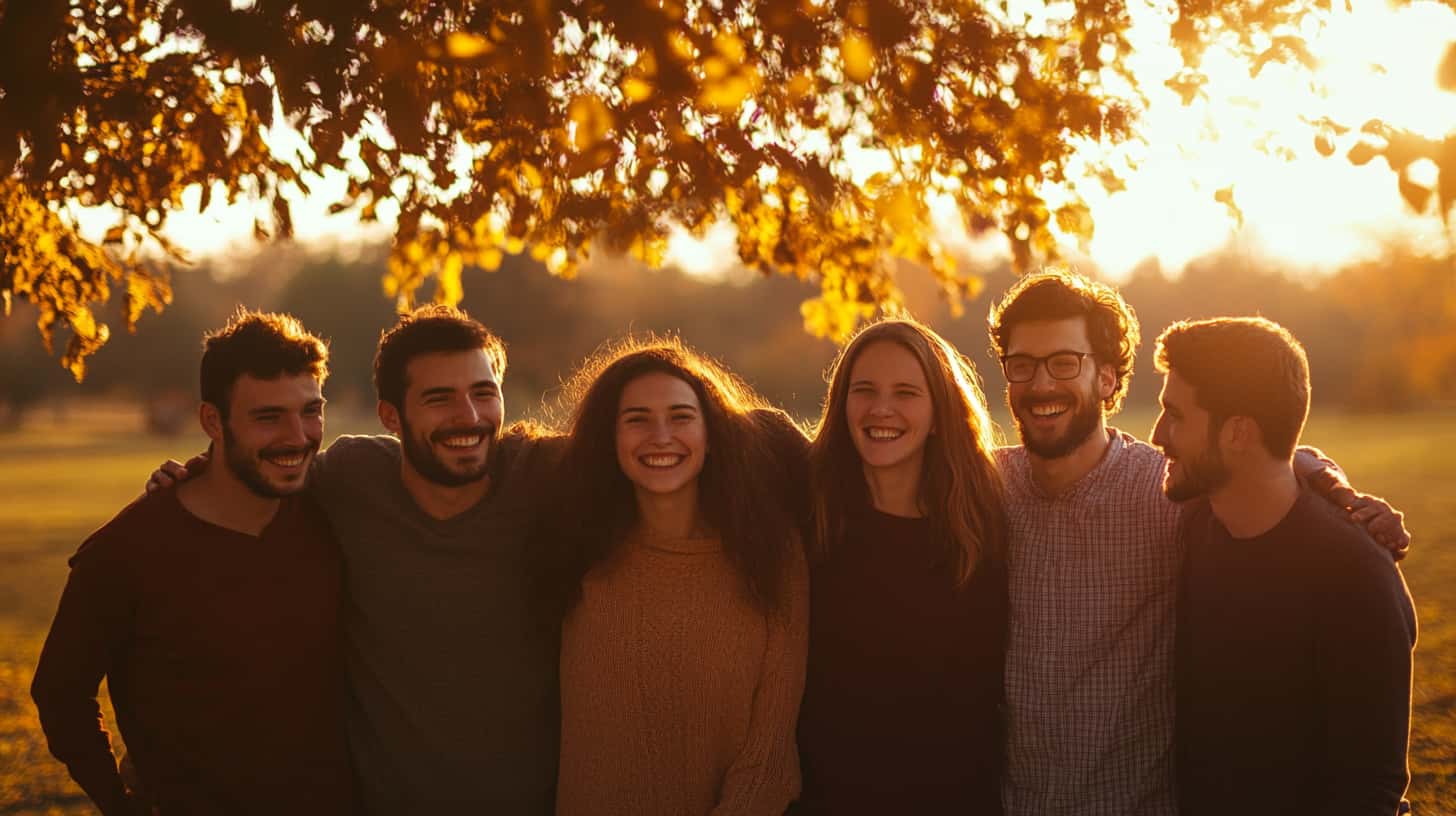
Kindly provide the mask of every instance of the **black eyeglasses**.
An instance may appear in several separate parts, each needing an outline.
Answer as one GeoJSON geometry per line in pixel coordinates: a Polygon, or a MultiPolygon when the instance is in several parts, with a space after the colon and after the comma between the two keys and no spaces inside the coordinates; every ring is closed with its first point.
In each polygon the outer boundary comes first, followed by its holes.
{"type": "Polygon", "coordinates": [[[1006,355],[1000,358],[1004,374],[1009,382],[1022,383],[1031,381],[1035,376],[1038,367],[1044,365],[1049,375],[1055,380],[1068,380],[1076,378],[1081,372],[1083,358],[1096,356],[1091,352],[1061,351],[1042,357],[1023,354],[1006,355]]]}

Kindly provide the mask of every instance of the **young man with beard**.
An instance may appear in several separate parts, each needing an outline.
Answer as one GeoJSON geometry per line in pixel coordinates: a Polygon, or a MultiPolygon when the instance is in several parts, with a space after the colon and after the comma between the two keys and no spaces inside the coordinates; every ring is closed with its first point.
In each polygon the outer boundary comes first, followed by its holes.
{"type": "MultiPolygon", "coordinates": [[[[1011,611],[1007,659],[1008,759],[1005,798],[1009,815],[1123,816],[1130,813],[1175,816],[1173,749],[1173,646],[1177,572],[1181,554],[1177,543],[1178,507],[1161,493],[1164,458],[1153,448],[1106,424],[1121,405],[1140,335],[1135,314],[1114,289],[1068,272],[1046,272],[1022,278],[991,311],[990,334],[1008,380],[1007,397],[1023,445],[998,451],[1007,490],[1011,611]]],[[[1373,497],[1356,496],[1343,482],[1326,476],[1329,501],[1345,505],[1394,551],[1408,544],[1397,514],[1373,497]]],[[[1305,451],[1297,462],[1305,474],[1322,473],[1319,457],[1305,451]]]]}
{"type": "MultiPolygon", "coordinates": [[[[392,816],[445,813],[546,814],[552,812],[558,751],[558,637],[530,597],[525,541],[550,457],[536,436],[523,428],[502,435],[504,411],[501,383],[506,367],[505,345],[482,325],[451,306],[426,306],[405,315],[381,336],[373,368],[380,421],[395,436],[343,436],[318,455],[309,488],[337,532],[345,563],[345,645],[349,695],[348,732],[367,812],[392,816]]],[[[163,484],[188,472],[170,462],[152,480],[163,484]]]]}
{"type": "Polygon", "coordinates": [[[349,814],[358,809],[342,718],[339,628],[340,566],[336,544],[321,513],[300,493],[322,434],[327,348],[290,316],[239,311],[223,329],[207,336],[201,364],[201,422],[222,465],[175,489],[141,497],[90,537],[71,560],[71,572],[33,679],[32,693],[49,746],[104,814],[349,814]],[[140,785],[129,790],[118,770],[96,698],[101,679],[106,677],[121,732],[140,785]]]}
{"type": "Polygon", "coordinates": [[[1166,375],[1152,440],[1167,456],[1163,490],[1174,501],[1198,500],[1186,515],[1183,542],[1186,550],[1177,616],[1177,767],[1182,816],[1212,816],[1240,812],[1368,816],[1396,814],[1409,780],[1407,765],[1412,654],[1417,629],[1412,602],[1399,570],[1384,550],[1328,503],[1300,488],[1291,458],[1309,408],[1309,371],[1303,347],[1282,327],[1263,318],[1221,318],[1173,324],[1157,341],[1156,367],[1166,375]]]}

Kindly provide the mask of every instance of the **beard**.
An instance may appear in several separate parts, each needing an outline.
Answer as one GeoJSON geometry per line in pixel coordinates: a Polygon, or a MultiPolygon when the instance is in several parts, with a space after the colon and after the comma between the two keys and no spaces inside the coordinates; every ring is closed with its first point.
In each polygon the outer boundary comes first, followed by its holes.
{"type": "MultiPolygon", "coordinates": [[[[1066,431],[1055,437],[1048,439],[1035,438],[1029,433],[1022,419],[1023,415],[1030,415],[1033,406],[1050,400],[1046,397],[1034,397],[1030,394],[1024,395],[1017,404],[1011,404],[1008,392],[1008,402],[1021,442],[1028,451],[1042,459],[1058,459],[1069,455],[1087,440],[1098,428],[1102,416],[1100,403],[1093,394],[1079,393],[1073,396],[1074,404],[1066,431]]],[[[1061,394],[1054,399],[1064,399],[1061,394]]]]}
{"type": "Polygon", "coordinates": [[[401,430],[400,438],[403,454],[414,469],[428,481],[445,487],[458,487],[475,483],[486,477],[495,440],[496,426],[484,423],[468,427],[438,429],[427,438],[418,437],[401,414],[400,421],[401,430]],[[453,468],[435,454],[432,443],[440,443],[447,436],[475,432],[482,434],[485,454],[479,465],[460,471],[453,468]]]}
{"type": "Polygon", "coordinates": [[[261,461],[266,458],[302,454],[306,457],[313,455],[319,447],[320,440],[312,438],[306,446],[276,446],[259,449],[246,448],[240,444],[224,420],[223,431],[225,449],[223,460],[230,473],[253,493],[264,498],[282,498],[302,491],[308,482],[306,476],[295,485],[280,486],[268,480],[262,473],[261,461]]]}
{"type": "Polygon", "coordinates": [[[1223,461],[1216,444],[1216,440],[1210,440],[1210,444],[1204,455],[1192,460],[1177,460],[1183,474],[1181,479],[1174,480],[1172,467],[1169,465],[1163,481],[1163,491],[1170,500],[1177,502],[1184,502],[1204,496],[1226,485],[1231,478],[1231,471],[1223,461]]]}

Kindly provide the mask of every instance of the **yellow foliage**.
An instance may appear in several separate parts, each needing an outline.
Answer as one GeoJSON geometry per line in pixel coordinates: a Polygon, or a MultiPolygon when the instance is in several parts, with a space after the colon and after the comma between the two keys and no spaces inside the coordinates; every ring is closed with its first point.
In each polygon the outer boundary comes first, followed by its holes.
{"type": "MultiPolygon", "coordinates": [[[[572,145],[579,151],[587,150],[602,140],[611,129],[613,121],[611,113],[601,99],[593,95],[581,95],[572,100],[568,108],[570,120],[576,125],[572,145]]],[[[540,186],[540,174],[531,167],[534,177],[530,181],[532,188],[540,186]]]]}
{"type": "Polygon", "coordinates": [[[873,76],[875,65],[875,56],[873,47],[868,38],[856,31],[850,30],[845,35],[840,44],[842,63],[845,76],[854,82],[865,83],[873,76]]]}
{"type": "Polygon", "coordinates": [[[654,89],[651,83],[639,77],[630,77],[623,81],[621,88],[626,98],[633,102],[643,102],[652,96],[654,89]]]}
{"type": "MultiPolygon", "coordinates": [[[[254,196],[274,217],[256,225],[259,240],[288,235],[292,215],[280,188],[308,196],[307,181],[347,163],[348,191],[333,206],[367,221],[398,211],[384,292],[403,305],[433,276],[438,298],[457,299],[464,265],[498,266],[503,254],[531,250],[554,274],[573,275],[594,237],[658,265],[672,221],[696,229],[725,216],[738,228],[738,258],[751,269],[816,281],[824,295],[804,313],[811,330],[841,337],[865,316],[899,302],[894,263],[903,258],[926,267],[952,301],[975,289],[936,240],[924,199],[927,185],[952,191],[973,229],[1006,232],[1022,269],[1058,253],[1058,233],[1084,239],[1093,233],[1090,215],[1079,199],[1051,214],[1038,189],[1071,174],[1078,145],[1126,141],[1145,96],[1131,76],[1106,85],[1082,44],[1091,31],[1115,40],[1127,23],[1118,4],[1078,4],[1076,23],[1031,33],[1011,25],[988,30],[985,4],[887,0],[727,3],[645,0],[585,4],[522,0],[463,5],[453,0],[260,4],[244,13],[223,2],[75,0],[7,5],[27,12],[0,14],[0,100],[0,299],[33,301],[41,334],[71,330],[65,363],[76,368],[107,336],[87,309],[125,291],[130,320],[171,297],[166,281],[108,253],[153,247],[180,258],[160,232],[192,184],[233,202],[254,196]],[[127,227],[109,243],[86,241],[61,215],[75,202],[111,202],[127,227]],[[860,187],[845,146],[866,141],[894,152],[894,168],[860,187]],[[289,122],[304,122],[305,149],[274,154],[267,141],[276,108],[289,122]],[[455,188],[450,158],[463,151],[473,157],[465,195],[455,188]],[[197,46],[182,53],[136,45],[175,41],[197,46]],[[352,143],[360,148],[357,165],[339,156],[352,143]]],[[[1188,64],[1175,80],[1198,91],[1197,59],[1207,31],[1237,32],[1250,49],[1282,24],[1244,0],[1185,5],[1172,36],[1188,64]]]]}
{"type": "Polygon", "coordinates": [[[464,60],[475,59],[492,51],[494,47],[490,40],[480,35],[462,32],[453,32],[445,38],[445,51],[448,56],[455,59],[464,60]]]}

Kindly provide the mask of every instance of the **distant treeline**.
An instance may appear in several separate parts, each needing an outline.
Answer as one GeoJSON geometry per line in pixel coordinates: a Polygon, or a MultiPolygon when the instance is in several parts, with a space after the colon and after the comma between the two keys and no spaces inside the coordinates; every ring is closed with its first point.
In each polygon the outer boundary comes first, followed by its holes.
{"type": "MultiPolygon", "coordinates": [[[[799,307],[817,288],[783,277],[707,281],[672,270],[650,271],[626,262],[601,262],[573,282],[552,277],[526,256],[516,256],[495,271],[467,270],[463,307],[502,336],[508,344],[507,405],[512,416],[549,416],[553,388],[598,344],[629,331],[678,332],[688,342],[722,359],[770,398],[800,417],[816,415],[824,387],[822,373],[836,350],[831,343],[804,334],[799,307]]],[[[1295,279],[1232,251],[1194,261],[1175,279],[1146,264],[1121,289],[1142,320],[1143,342],[1130,396],[1131,404],[1152,404],[1159,380],[1151,364],[1153,340],[1173,320],[1224,314],[1261,314],[1289,326],[1309,350],[1317,403],[1356,410],[1398,410],[1456,404],[1456,271],[1451,262],[1392,249],[1381,260],[1355,265],[1319,279],[1295,279]]],[[[218,262],[173,271],[176,300],[162,315],[145,315],[135,336],[120,330],[92,362],[85,382],[78,386],[43,348],[25,304],[0,321],[0,424],[17,422],[25,411],[48,401],[122,396],[147,402],[156,431],[192,420],[201,334],[221,324],[237,305],[291,312],[332,343],[332,372],[326,391],[333,404],[372,410],[371,360],[379,332],[394,322],[394,305],[380,293],[384,252],[367,250],[355,259],[316,257],[299,248],[273,247],[225,268],[218,262]]],[[[986,286],[956,319],[925,276],[906,269],[907,304],[915,314],[935,326],[978,365],[993,403],[1000,401],[1003,384],[990,353],[984,322],[989,306],[1014,279],[1008,267],[980,270],[986,286]]],[[[114,308],[107,322],[123,325],[114,308]]]]}

